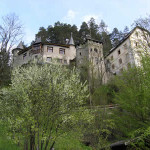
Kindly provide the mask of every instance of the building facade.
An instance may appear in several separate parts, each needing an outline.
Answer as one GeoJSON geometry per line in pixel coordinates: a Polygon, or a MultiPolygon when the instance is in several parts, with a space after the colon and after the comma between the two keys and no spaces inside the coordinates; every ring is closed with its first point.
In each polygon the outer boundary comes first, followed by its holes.
{"type": "Polygon", "coordinates": [[[20,66],[27,63],[32,60],[37,60],[42,62],[46,62],[48,63],[54,61],[56,61],[65,65],[65,64],[67,65],[68,64],[69,65],[71,60],[75,59],[76,55],[76,50],[72,36],[71,34],[70,42],[68,44],[64,45],[60,44],[46,43],[42,43],[40,38],[37,38],[34,43],[30,46],[26,48],[24,48],[22,42],[16,47],[18,48],[13,49],[12,54],[13,52],[13,67],[20,66]]]}
{"type": "Polygon", "coordinates": [[[72,34],[69,43],[65,45],[60,44],[46,43],[42,43],[40,38],[37,38],[35,42],[30,46],[26,48],[24,48],[22,42],[19,44],[17,48],[13,49],[13,67],[20,66],[27,63],[32,60],[37,59],[43,62],[51,62],[54,60],[65,65],[69,65],[72,60],[76,60],[76,64],[77,66],[81,66],[85,64],[85,63],[89,63],[89,75],[94,74],[103,83],[106,83],[114,75],[120,74],[123,70],[128,69],[129,66],[140,66],[141,57],[145,52],[149,52],[149,42],[150,40],[148,31],[140,27],[136,27],[130,32],[129,32],[117,46],[111,49],[109,53],[104,58],[103,53],[103,43],[92,39],[88,37],[85,41],[84,43],[76,45],[76,48],[75,46],[72,34]]]}
{"type": "Polygon", "coordinates": [[[128,67],[133,66],[141,66],[141,56],[148,52],[149,54],[149,45],[148,47],[149,41],[149,33],[145,29],[138,27],[136,27],[128,34],[124,38],[116,47],[112,48],[107,56],[105,56],[105,62],[107,71],[107,75],[109,79],[112,75],[115,75],[119,74],[124,70],[128,69],[128,67]]]}

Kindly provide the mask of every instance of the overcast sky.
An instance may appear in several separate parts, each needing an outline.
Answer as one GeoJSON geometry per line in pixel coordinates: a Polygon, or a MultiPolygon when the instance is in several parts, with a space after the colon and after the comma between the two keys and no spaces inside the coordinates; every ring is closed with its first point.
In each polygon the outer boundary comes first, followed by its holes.
{"type": "Polygon", "coordinates": [[[53,25],[57,21],[66,23],[75,24],[79,27],[83,21],[88,21],[93,16],[96,20],[98,24],[102,18],[108,26],[110,31],[116,26],[119,30],[123,30],[125,26],[130,26],[136,18],[147,16],[146,15],[150,14],[150,0],[0,0],[0,18],[5,15],[11,13],[15,13],[20,19],[23,22],[25,35],[23,39],[28,45],[35,37],[35,35],[38,31],[39,27],[44,26],[46,29],[48,25],[53,25]]]}

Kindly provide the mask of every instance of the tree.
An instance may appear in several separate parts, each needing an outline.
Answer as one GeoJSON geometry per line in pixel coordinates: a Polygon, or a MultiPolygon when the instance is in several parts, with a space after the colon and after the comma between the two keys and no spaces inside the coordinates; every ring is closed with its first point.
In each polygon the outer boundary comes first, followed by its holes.
{"type": "Polygon", "coordinates": [[[99,28],[97,24],[96,23],[94,18],[91,18],[88,23],[91,37],[96,40],[100,40],[100,34],[98,34],[99,28]]]}
{"type": "Polygon", "coordinates": [[[129,30],[128,26],[125,26],[124,31],[123,29],[123,34],[124,38],[129,32],[129,30]]]}
{"type": "Polygon", "coordinates": [[[123,33],[116,28],[114,28],[110,36],[112,43],[113,48],[114,47],[119,44],[119,42],[123,39],[124,35],[123,33]]]}
{"type": "Polygon", "coordinates": [[[148,30],[150,33],[150,15],[146,15],[148,16],[144,18],[141,17],[134,21],[135,22],[131,25],[134,27],[139,26],[143,28],[148,30]]]}
{"type": "Polygon", "coordinates": [[[80,26],[79,35],[81,39],[79,40],[82,42],[84,42],[86,38],[87,35],[90,35],[90,31],[87,23],[86,22],[82,22],[82,25],[80,26]]]}
{"type": "Polygon", "coordinates": [[[2,90],[0,96],[1,102],[1,106],[6,106],[0,111],[8,125],[11,132],[10,133],[15,141],[21,144],[25,143],[24,144],[25,150],[30,144],[30,150],[39,149],[43,150],[50,149],[55,145],[56,140],[59,136],[72,130],[74,131],[79,129],[82,125],[82,121],[83,119],[86,123],[88,119],[87,114],[88,116],[88,110],[84,109],[83,105],[85,104],[87,97],[87,86],[81,83],[79,79],[79,74],[75,70],[71,71],[68,69],[60,65],[48,65],[40,66],[33,64],[34,65],[15,69],[12,74],[12,83],[10,88],[2,90]]]}
{"type": "Polygon", "coordinates": [[[149,88],[150,84],[150,55],[145,55],[147,56],[142,56],[141,65],[141,67],[133,67],[128,70],[129,71],[124,71],[122,75],[116,77],[115,82],[119,90],[115,95],[114,101],[119,105],[119,108],[117,112],[117,117],[116,121],[118,125],[118,129],[120,129],[124,136],[128,136],[134,131],[141,128],[147,129],[150,125],[150,120],[149,116],[150,110],[150,100],[149,102],[150,92],[149,88]]]}
{"type": "Polygon", "coordinates": [[[103,43],[103,51],[104,55],[108,54],[112,47],[111,41],[110,38],[109,33],[107,29],[108,26],[107,26],[103,20],[101,20],[99,27],[99,31],[101,35],[101,40],[103,43]]]}
{"type": "Polygon", "coordinates": [[[23,28],[21,23],[20,22],[19,18],[14,14],[10,14],[5,16],[2,18],[2,24],[0,24],[0,86],[7,85],[8,85],[10,78],[10,53],[13,46],[15,44],[19,41],[22,36],[22,30],[23,28]]]}

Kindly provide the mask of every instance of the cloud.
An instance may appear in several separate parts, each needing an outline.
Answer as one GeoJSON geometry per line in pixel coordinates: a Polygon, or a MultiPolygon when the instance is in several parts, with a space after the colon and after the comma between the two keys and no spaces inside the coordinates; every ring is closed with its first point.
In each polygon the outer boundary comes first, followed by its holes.
{"type": "Polygon", "coordinates": [[[72,10],[70,10],[66,13],[68,14],[63,18],[63,21],[73,24],[72,23],[78,13],[72,10]]]}
{"type": "Polygon", "coordinates": [[[92,14],[84,16],[82,18],[83,21],[87,22],[92,18],[94,18],[96,23],[99,24],[102,18],[102,15],[99,15],[92,14]]]}

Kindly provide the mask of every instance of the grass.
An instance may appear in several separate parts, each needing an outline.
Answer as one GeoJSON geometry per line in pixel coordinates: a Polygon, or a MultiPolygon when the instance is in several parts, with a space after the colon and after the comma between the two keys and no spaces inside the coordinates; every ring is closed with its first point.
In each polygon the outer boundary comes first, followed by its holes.
{"type": "Polygon", "coordinates": [[[84,144],[81,143],[77,137],[77,135],[72,132],[72,133],[62,135],[62,136],[58,138],[54,147],[56,150],[92,150],[92,148],[84,145],[84,144]]]}
{"type": "Polygon", "coordinates": [[[0,123],[0,150],[20,150],[20,148],[10,140],[7,138],[6,131],[6,126],[2,125],[1,121],[0,123]]]}

